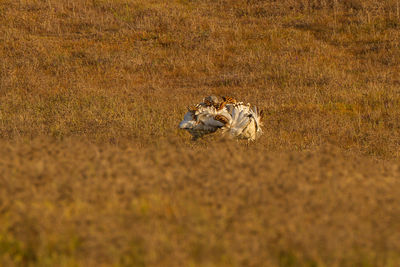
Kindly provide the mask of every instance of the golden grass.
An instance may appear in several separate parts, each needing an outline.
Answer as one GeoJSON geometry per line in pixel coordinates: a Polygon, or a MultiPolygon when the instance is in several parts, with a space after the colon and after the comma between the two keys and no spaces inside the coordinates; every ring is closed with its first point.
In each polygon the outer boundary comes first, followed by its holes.
{"type": "Polygon", "coordinates": [[[399,169],[395,162],[399,159],[400,99],[399,63],[400,59],[400,18],[398,1],[354,0],[320,1],[184,1],[73,0],[23,1],[0,0],[0,264],[8,266],[169,266],[173,265],[214,266],[397,266],[400,262],[400,201],[399,169]],[[187,106],[210,94],[225,94],[257,105],[266,111],[264,134],[255,144],[246,145],[211,136],[193,143],[188,134],[177,129],[187,106]]]}

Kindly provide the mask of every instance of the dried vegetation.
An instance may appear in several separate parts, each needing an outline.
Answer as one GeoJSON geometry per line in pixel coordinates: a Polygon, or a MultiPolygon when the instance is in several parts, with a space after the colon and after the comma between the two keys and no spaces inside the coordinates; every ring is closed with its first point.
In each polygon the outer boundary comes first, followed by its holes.
{"type": "Polygon", "coordinates": [[[7,266],[231,266],[397,266],[400,262],[400,170],[398,165],[400,137],[400,26],[399,1],[356,0],[210,1],[191,0],[168,1],[89,0],[0,0],[0,264],[7,266]],[[176,128],[187,107],[211,93],[230,95],[262,107],[266,111],[264,135],[257,143],[248,145],[212,137],[195,142],[176,128]]]}

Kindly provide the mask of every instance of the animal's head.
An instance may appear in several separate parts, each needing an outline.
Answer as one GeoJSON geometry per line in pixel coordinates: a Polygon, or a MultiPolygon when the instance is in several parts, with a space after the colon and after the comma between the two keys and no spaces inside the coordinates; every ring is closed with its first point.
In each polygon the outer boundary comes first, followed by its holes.
{"type": "Polygon", "coordinates": [[[212,106],[216,108],[219,106],[222,101],[219,99],[220,98],[214,95],[209,96],[205,97],[203,101],[206,106],[210,107],[212,106]]]}

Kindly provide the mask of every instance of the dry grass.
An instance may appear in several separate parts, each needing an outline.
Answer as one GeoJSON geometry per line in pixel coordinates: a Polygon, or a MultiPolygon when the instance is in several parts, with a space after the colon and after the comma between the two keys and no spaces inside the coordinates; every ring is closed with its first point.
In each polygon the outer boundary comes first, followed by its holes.
{"type": "Polygon", "coordinates": [[[0,0],[0,264],[8,266],[110,266],[188,266],[396,266],[400,264],[400,169],[394,162],[399,159],[400,129],[400,18],[398,1],[318,0],[289,1],[226,1],[30,0],[0,0]],[[249,146],[213,137],[191,143],[189,135],[176,129],[188,105],[211,93],[230,95],[258,105],[266,111],[264,135],[257,143],[249,146]]]}

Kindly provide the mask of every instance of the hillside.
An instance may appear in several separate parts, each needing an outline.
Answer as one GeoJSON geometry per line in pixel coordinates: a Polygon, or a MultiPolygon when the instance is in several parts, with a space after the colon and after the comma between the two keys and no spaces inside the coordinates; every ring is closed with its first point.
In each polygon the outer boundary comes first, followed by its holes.
{"type": "Polygon", "coordinates": [[[400,149],[400,9],[398,1],[356,0],[209,1],[191,0],[163,1],[99,0],[0,0],[0,265],[9,266],[340,266],[396,266],[400,264],[400,149]],[[228,95],[257,105],[265,111],[264,135],[254,143],[247,144],[212,136],[193,142],[188,133],[176,129],[187,108],[209,94],[228,95]]]}

